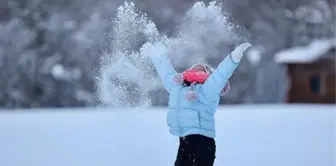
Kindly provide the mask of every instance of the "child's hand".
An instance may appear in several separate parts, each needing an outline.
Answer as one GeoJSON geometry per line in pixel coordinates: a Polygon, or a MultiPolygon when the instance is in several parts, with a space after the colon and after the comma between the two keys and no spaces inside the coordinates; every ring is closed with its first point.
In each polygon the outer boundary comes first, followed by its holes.
{"type": "Polygon", "coordinates": [[[244,54],[243,54],[246,50],[252,46],[250,43],[246,42],[242,44],[241,44],[233,50],[231,54],[231,58],[235,63],[239,63],[244,54]]]}

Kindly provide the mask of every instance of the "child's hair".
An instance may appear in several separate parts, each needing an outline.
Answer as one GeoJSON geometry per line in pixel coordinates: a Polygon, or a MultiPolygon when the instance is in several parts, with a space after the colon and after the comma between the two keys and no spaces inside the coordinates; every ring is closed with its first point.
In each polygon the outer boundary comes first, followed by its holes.
{"type": "Polygon", "coordinates": [[[189,87],[191,84],[191,82],[184,80],[183,83],[183,85],[189,87]]]}

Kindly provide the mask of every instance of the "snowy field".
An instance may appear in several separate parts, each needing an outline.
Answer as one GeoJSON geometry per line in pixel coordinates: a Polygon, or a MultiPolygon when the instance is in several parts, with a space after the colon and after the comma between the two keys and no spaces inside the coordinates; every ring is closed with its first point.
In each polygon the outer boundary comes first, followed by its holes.
{"type": "MultiPolygon", "coordinates": [[[[178,144],[177,139],[169,134],[165,120],[165,108],[147,109],[142,108],[136,109],[88,109],[67,109],[0,111],[0,166],[173,166],[178,144]]],[[[296,105],[292,106],[280,105],[272,105],[252,106],[222,106],[216,115],[217,121],[217,151],[216,166],[335,166],[335,105],[296,105]]]]}

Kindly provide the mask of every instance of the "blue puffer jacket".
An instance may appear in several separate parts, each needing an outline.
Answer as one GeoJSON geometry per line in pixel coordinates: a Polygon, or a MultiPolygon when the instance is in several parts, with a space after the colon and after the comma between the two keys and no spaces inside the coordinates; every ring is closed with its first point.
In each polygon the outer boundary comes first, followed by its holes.
{"type": "Polygon", "coordinates": [[[232,61],[229,55],[222,61],[214,72],[209,77],[204,84],[196,84],[194,87],[194,91],[198,94],[198,98],[193,101],[186,100],[186,94],[190,89],[190,88],[177,83],[173,79],[176,73],[169,60],[165,55],[156,55],[151,57],[152,61],[160,77],[165,88],[169,93],[169,110],[167,114],[167,123],[170,129],[170,133],[179,137],[183,137],[192,134],[199,134],[213,138],[215,137],[215,122],[214,115],[220,99],[220,93],[236,68],[238,64],[232,61]]]}

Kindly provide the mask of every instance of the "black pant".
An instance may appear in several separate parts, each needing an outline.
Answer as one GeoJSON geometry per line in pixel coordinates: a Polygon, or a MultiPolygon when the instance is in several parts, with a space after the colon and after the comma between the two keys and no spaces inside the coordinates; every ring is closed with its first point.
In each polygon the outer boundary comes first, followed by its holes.
{"type": "Polygon", "coordinates": [[[180,143],[177,156],[175,163],[175,166],[213,166],[215,158],[215,154],[216,150],[215,139],[200,135],[188,135],[188,136],[180,138],[180,143]]]}

